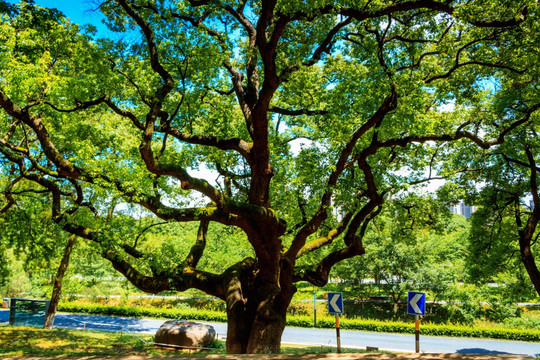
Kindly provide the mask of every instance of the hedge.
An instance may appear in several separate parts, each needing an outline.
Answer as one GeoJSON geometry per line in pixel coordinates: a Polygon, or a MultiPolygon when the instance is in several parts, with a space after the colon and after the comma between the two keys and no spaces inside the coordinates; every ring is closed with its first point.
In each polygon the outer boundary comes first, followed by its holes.
{"type": "Polygon", "coordinates": [[[168,318],[188,318],[194,320],[218,322],[226,322],[227,318],[225,313],[216,311],[183,309],[163,309],[147,307],[134,307],[112,306],[106,306],[98,304],[59,303],[58,311],[63,312],[79,313],[86,314],[114,316],[135,317],[168,318]]]}
{"type": "MultiPolygon", "coordinates": [[[[471,327],[460,325],[436,324],[425,323],[427,324],[421,324],[420,331],[422,335],[457,337],[482,338],[512,340],[535,342],[540,342],[540,330],[525,330],[501,328],[483,327],[471,327]]],[[[414,334],[415,328],[413,320],[409,323],[358,319],[350,319],[342,318],[340,321],[340,329],[393,333],[414,334]]],[[[306,327],[311,327],[313,324],[313,318],[308,316],[296,316],[287,318],[287,325],[291,326],[306,327]]],[[[318,328],[335,328],[335,318],[327,317],[317,319],[318,328]]]]}
{"type": "MultiPolygon", "coordinates": [[[[58,311],[67,312],[100,315],[110,315],[132,317],[173,318],[217,322],[227,322],[226,313],[216,311],[181,309],[162,309],[147,307],[135,307],[107,306],[96,304],[81,304],[65,302],[59,305],[58,311]]],[[[428,324],[421,324],[420,331],[422,335],[457,337],[483,338],[513,340],[535,342],[540,342],[540,330],[524,330],[486,327],[470,327],[459,325],[428,324]]],[[[345,330],[356,330],[378,332],[414,334],[414,323],[397,322],[341,318],[340,327],[345,330]]],[[[313,318],[309,316],[287,316],[287,326],[308,327],[313,327],[313,318]]],[[[317,327],[322,328],[335,328],[335,318],[331,317],[317,318],[317,327]]]]}

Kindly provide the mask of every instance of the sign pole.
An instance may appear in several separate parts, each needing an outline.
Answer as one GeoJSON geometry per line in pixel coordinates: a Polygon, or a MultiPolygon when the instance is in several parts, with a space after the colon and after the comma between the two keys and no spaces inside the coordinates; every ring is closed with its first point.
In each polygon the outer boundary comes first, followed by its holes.
{"type": "Polygon", "coordinates": [[[336,326],[337,344],[337,353],[341,353],[341,349],[340,334],[339,316],[339,314],[336,314],[336,326]]]}
{"type": "Polygon", "coordinates": [[[425,293],[418,292],[414,292],[408,291],[407,309],[407,313],[415,315],[415,352],[418,353],[420,352],[419,339],[419,331],[420,323],[419,316],[425,314],[425,293]]]}
{"type": "Polygon", "coordinates": [[[316,305],[317,299],[317,295],[315,291],[314,292],[314,327],[317,327],[317,303],[316,305]]]}
{"type": "Polygon", "coordinates": [[[336,293],[325,293],[325,296],[328,300],[328,306],[329,314],[335,314],[336,322],[337,347],[337,353],[341,353],[340,331],[339,326],[339,314],[344,313],[343,300],[341,291],[336,293]]]}
{"type": "Polygon", "coordinates": [[[420,327],[419,315],[415,315],[415,352],[418,353],[420,352],[419,339],[419,325],[420,327]]]}

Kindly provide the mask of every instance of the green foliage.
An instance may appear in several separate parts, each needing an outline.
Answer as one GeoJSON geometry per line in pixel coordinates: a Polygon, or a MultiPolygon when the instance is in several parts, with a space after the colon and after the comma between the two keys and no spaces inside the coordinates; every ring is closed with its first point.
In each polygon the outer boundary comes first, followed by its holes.
{"type": "Polygon", "coordinates": [[[540,318],[531,316],[526,313],[521,317],[517,317],[507,318],[502,322],[503,326],[508,328],[515,329],[520,329],[537,330],[540,325],[540,318]]]}
{"type": "MultiPolygon", "coordinates": [[[[525,299],[534,297],[534,289],[520,258],[519,241],[519,228],[515,219],[515,208],[507,207],[494,211],[493,205],[481,205],[471,218],[471,230],[469,234],[467,263],[466,268],[471,279],[477,283],[492,282],[502,285],[494,290],[500,290],[494,297],[501,296],[507,301],[521,301],[525,299]]],[[[498,204],[498,199],[488,200],[490,204],[498,204]]],[[[487,189],[482,194],[490,193],[492,191],[487,189]]]]}
{"type": "Polygon", "coordinates": [[[4,245],[0,242],[0,288],[4,286],[9,279],[9,275],[11,274],[9,267],[8,259],[7,250],[4,245]]]}
{"type": "Polygon", "coordinates": [[[13,253],[13,249],[7,249],[2,255],[6,261],[2,263],[2,268],[5,269],[6,277],[0,279],[0,294],[5,297],[22,297],[22,294],[27,293],[36,293],[36,284],[31,282],[23,267],[23,263],[21,260],[17,260],[13,253]]]}
{"type": "Polygon", "coordinates": [[[214,339],[211,344],[207,346],[208,348],[219,349],[223,349],[225,348],[225,344],[221,341],[218,339],[214,339]]]}
{"type": "Polygon", "coordinates": [[[435,299],[452,298],[451,289],[454,283],[462,279],[463,263],[461,259],[465,251],[465,243],[468,226],[460,216],[453,216],[443,202],[436,198],[409,194],[400,198],[395,198],[388,204],[387,209],[373,221],[373,225],[365,237],[366,255],[344,262],[344,266],[337,266],[332,274],[343,279],[373,279],[376,287],[392,298],[395,303],[402,299],[406,291],[420,289],[430,292],[435,299]]]}

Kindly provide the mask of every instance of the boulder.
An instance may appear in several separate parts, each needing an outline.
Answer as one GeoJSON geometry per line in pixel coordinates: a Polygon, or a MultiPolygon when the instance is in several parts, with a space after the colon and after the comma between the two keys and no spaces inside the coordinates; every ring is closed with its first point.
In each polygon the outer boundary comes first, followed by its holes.
{"type": "Polygon", "coordinates": [[[200,323],[182,320],[171,320],[165,322],[157,331],[155,337],[155,343],[174,345],[188,347],[207,347],[213,342],[216,336],[216,331],[212,326],[200,323]]]}

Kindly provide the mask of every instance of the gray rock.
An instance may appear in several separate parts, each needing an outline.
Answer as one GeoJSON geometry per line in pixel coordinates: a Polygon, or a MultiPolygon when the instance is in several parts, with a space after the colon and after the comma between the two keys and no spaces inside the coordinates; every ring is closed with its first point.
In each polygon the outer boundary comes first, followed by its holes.
{"type": "Polygon", "coordinates": [[[183,320],[171,320],[166,322],[160,327],[156,333],[155,338],[156,343],[190,347],[207,347],[214,341],[216,334],[215,329],[209,325],[183,320]]]}

